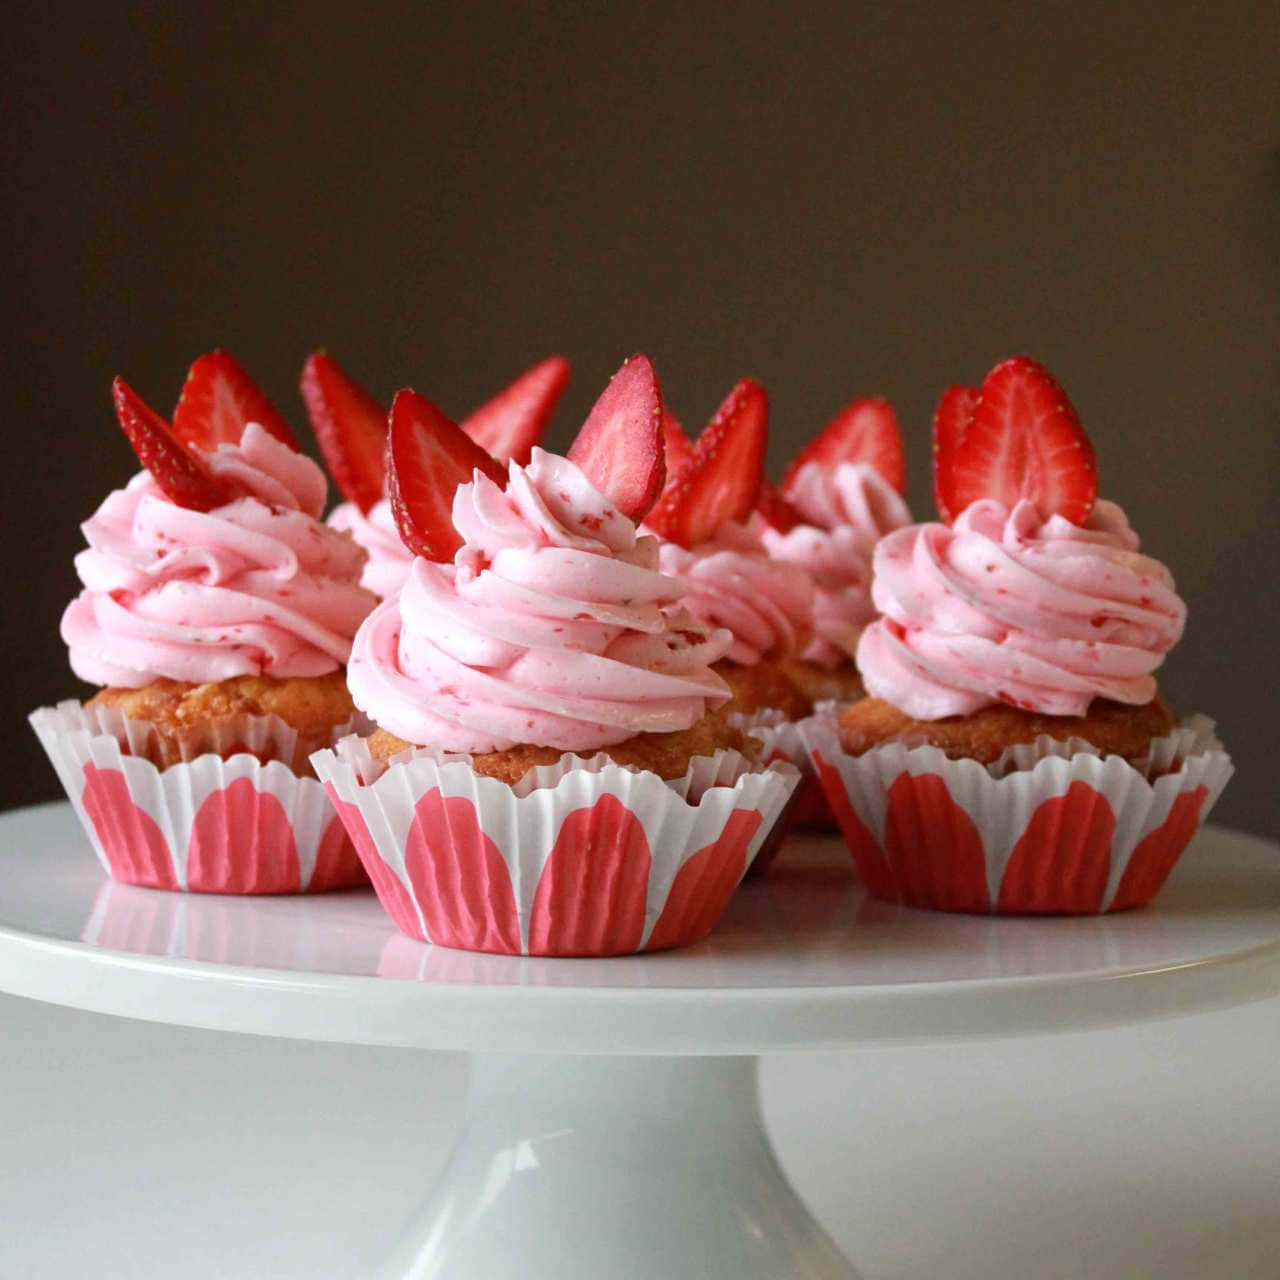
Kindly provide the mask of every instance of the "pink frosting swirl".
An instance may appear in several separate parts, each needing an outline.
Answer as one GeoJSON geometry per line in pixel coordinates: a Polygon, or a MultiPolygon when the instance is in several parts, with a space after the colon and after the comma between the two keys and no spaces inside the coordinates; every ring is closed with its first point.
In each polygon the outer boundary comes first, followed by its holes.
{"type": "Polygon", "coordinates": [[[681,594],[680,585],[659,572],[657,546],[594,489],[574,464],[536,448],[527,467],[510,463],[505,491],[480,473],[456,492],[451,516],[465,543],[450,566],[415,558],[403,590],[376,609],[356,633],[348,679],[355,703],[385,729],[408,742],[459,752],[501,751],[518,744],[544,745],[566,751],[592,751],[644,733],[687,729],[729,693],[709,665],[725,653],[731,637],[697,631],[689,617],[667,612],[681,594]]]}
{"type": "Polygon", "coordinates": [[[856,656],[866,689],[916,719],[931,720],[1005,703],[1049,715],[1083,715],[1095,697],[1143,705],[1156,695],[1152,673],[1182,634],[1186,611],[1166,567],[1138,551],[1139,542],[1117,504],[1099,500],[1083,528],[1058,516],[1042,519],[1033,504],[1022,500],[1011,512],[994,500],[972,503],[951,527],[937,523],[915,525],[890,534],[879,543],[874,554],[873,600],[885,617],[865,629],[856,656]]]}
{"type": "Polygon", "coordinates": [[[873,549],[881,537],[910,523],[912,515],[901,497],[874,467],[867,464],[843,462],[833,469],[812,462],[800,468],[787,495],[807,521],[784,534],[765,526],[760,531],[770,557],[806,568],[814,582],[813,637],[800,654],[803,658],[830,668],[852,661],[862,630],[878,615],[870,594],[873,549]]]}
{"type": "Polygon", "coordinates": [[[354,502],[344,502],[332,511],[326,521],[331,527],[349,532],[353,539],[369,553],[360,584],[383,599],[396,594],[407,580],[413,556],[401,539],[392,513],[389,499],[383,498],[364,514],[354,502]]]}
{"type": "Polygon", "coordinates": [[[809,641],[814,599],[812,580],[806,571],[781,572],[769,558],[755,528],[730,522],[719,529],[713,539],[690,550],[668,541],[661,544],[660,561],[662,571],[678,579],[686,589],[682,604],[704,626],[728,628],[733,641],[727,659],[742,666],[756,665],[766,654],[792,654],[809,641]]]}
{"type": "Polygon", "coordinates": [[[84,589],[64,612],[61,628],[73,669],[84,681],[137,688],[162,676],[195,684],[260,673],[283,678],[323,675],[345,664],[357,626],[377,601],[357,584],[366,554],[347,536],[320,523],[326,492],[325,476],[317,465],[250,422],[238,446],[223,445],[206,457],[210,469],[243,485],[250,493],[208,512],[185,509],[167,498],[147,471],[137,474],[124,489],[112,492],[82,528],[89,546],[74,561],[84,589]]]}

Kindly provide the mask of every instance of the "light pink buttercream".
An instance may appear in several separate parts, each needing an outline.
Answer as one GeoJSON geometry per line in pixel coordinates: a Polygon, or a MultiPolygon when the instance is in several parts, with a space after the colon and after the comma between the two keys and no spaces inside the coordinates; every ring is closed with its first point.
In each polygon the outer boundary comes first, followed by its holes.
{"type": "Polygon", "coordinates": [[[720,527],[713,539],[690,550],[668,541],[661,544],[660,561],[662,571],[678,579],[686,589],[681,603],[702,625],[727,628],[734,639],[727,659],[742,666],[756,665],[765,655],[779,656],[796,652],[809,642],[814,600],[813,583],[808,572],[800,567],[782,571],[768,556],[758,531],[751,527],[731,522],[720,527]]]}
{"type": "Polygon", "coordinates": [[[89,546],[74,561],[85,590],[66,608],[61,627],[73,670],[84,680],[101,685],[139,687],[161,677],[201,684],[243,675],[266,674],[282,678],[318,676],[339,668],[347,659],[356,628],[377,600],[357,585],[366,554],[348,536],[320,522],[327,488],[323,473],[316,464],[250,422],[237,446],[223,445],[205,457],[214,473],[232,478],[251,493],[208,512],[185,509],[167,498],[147,471],[137,474],[124,489],[112,492],[82,528],[89,546]]]}
{"type": "Polygon", "coordinates": [[[729,693],[710,667],[730,645],[728,633],[708,634],[672,608],[682,592],[679,584],[659,572],[657,546],[594,489],[574,464],[536,448],[527,467],[510,463],[505,491],[480,473],[455,493],[451,517],[465,544],[448,566],[416,558],[402,592],[378,606],[356,635],[348,677],[354,700],[379,726],[409,742],[460,752],[482,752],[529,744],[582,752],[618,743],[639,733],[687,729],[729,693]]]}
{"type": "Polygon", "coordinates": [[[881,537],[910,523],[910,512],[900,495],[869,464],[844,462],[833,469],[813,462],[801,467],[788,490],[788,498],[807,521],[784,534],[762,525],[762,539],[771,558],[806,568],[814,582],[813,637],[800,656],[830,668],[852,661],[861,632],[877,615],[870,592],[873,549],[881,537]]]}
{"type": "Polygon", "coordinates": [[[1083,715],[1094,697],[1141,705],[1155,697],[1154,671],[1182,633],[1186,611],[1167,568],[1138,551],[1139,542],[1117,504],[1099,500],[1083,528],[1055,515],[1043,521],[1033,504],[1022,500],[1011,512],[994,500],[970,505],[951,526],[932,522],[892,532],[878,544],[874,556],[873,600],[885,616],[865,629],[856,656],[866,689],[918,720],[966,714],[1001,702],[1049,715],[1083,715]]]}
{"type": "Polygon", "coordinates": [[[366,550],[368,557],[361,580],[362,585],[384,599],[397,593],[407,579],[413,556],[399,536],[389,499],[383,498],[364,514],[354,502],[344,502],[334,509],[327,518],[327,523],[334,528],[348,531],[356,542],[366,550]]]}

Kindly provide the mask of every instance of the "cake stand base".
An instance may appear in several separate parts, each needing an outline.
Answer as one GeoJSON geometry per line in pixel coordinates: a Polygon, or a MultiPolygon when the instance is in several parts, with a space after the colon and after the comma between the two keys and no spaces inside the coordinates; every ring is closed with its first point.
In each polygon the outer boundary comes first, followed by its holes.
{"type": "Polygon", "coordinates": [[[761,1123],[755,1057],[478,1056],[471,1057],[471,1082],[464,1131],[439,1184],[387,1262],[375,1274],[377,1280],[567,1280],[856,1280],[857,1274],[799,1199],[780,1170],[761,1123]]]}

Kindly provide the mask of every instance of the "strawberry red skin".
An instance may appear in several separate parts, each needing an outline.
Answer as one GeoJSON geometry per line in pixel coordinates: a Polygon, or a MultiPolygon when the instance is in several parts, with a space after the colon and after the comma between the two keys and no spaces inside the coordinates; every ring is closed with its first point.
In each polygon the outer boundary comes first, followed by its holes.
{"type": "Polygon", "coordinates": [[[1097,495],[1097,470],[1094,450],[1064,390],[1044,367],[1027,356],[1017,356],[999,363],[985,378],[960,441],[939,467],[936,482],[944,508],[955,517],[974,501],[991,497],[1011,509],[1021,498],[1033,502],[1044,518],[1056,514],[1078,525],[1087,519],[1097,495]]]}
{"type": "Polygon", "coordinates": [[[181,442],[211,451],[221,444],[238,444],[246,422],[256,422],[277,439],[297,452],[300,446],[292,430],[267,397],[230,353],[216,349],[192,363],[174,413],[171,433],[181,442]]]}
{"type": "Polygon", "coordinates": [[[955,452],[971,419],[979,393],[978,388],[954,384],[944,392],[934,413],[932,435],[934,490],[935,504],[943,520],[949,523],[960,513],[951,509],[939,477],[950,475],[955,452]]]}
{"type": "Polygon", "coordinates": [[[407,388],[397,393],[392,405],[387,443],[387,480],[392,509],[402,541],[412,553],[440,563],[450,561],[463,542],[452,523],[453,496],[459,485],[471,481],[477,468],[501,486],[506,486],[506,469],[476,444],[425,397],[407,388]]]}
{"type": "Polygon", "coordinates": [[[556,354],[529,368],[507,387],[463,420],[460,425],[469,437],[499,461],[513,460],[521,465],[527,464],[534,446],[539,444],[551,416],[567,385],[571,371],[570,362],[556,354]]]}
{"type": "Polygon", "coordinates": [[[664,405],[662,419],[665,464],[668,478],[674,477],[677,472],[693,458],[694,446],[678,419],[664,405]]]}
{"type": "Polygon", "coordinates": [[[313,428],[330,473],[344,496],[365,513],[384,496],[386,485],[385,468],[386,464],[387,414],[381,405],[325,352],[317,351],[308,358],[302,370],[300,388],[313,428]]]}
{"type": "Polygon", "coordinates": [[[662,492],[667,475],[663,434],[663,409],[660,389],[652,361],[641,353],[626,360],[596,402],[567,455],[601,494],[607,497],[621,513],[638,523],[646,516],[662,492]]]}
{"type": "Polygon", "coordinates": [[[744,379],[737,383],[694,445],[694,458],[676,474],[647,518],[647,525],[661,536],[688,549],[708,541],[724,523],[744,520],[756,505],[762,482],[767,433],[768,401],[764,388],[752,379],[744,379]]]}
{"type": "Polygon", "coordinates": [[[112,383],[113,399],[118,420],[140,462],[151,474],[162,491],[174,504],[188,509],[205,512],[225,504],[242,495],[240,487],[213,474],[201,458],[191,452],[172,432],[168,423],[118,376],[112,383]]]}
{"type": "Polygon", "coordinates": [[[888,400],[881,397],[858,398],[844,406],[792,462],[783,478],[782,492],[788,494],[797,472],[807,463],[816,462],[829,470],[843,462],[861,462],[874,466],[887,483],[901,493],[905,492],[906,474],[906,457],[896,413],[888,400]]]}
{"type": "Polygon", "coordinates": [[[756,509],[769,526],[781,535],[806,522],[804,518],[780,490],[765,478],[761,485],[756,505],[756,509]]]}

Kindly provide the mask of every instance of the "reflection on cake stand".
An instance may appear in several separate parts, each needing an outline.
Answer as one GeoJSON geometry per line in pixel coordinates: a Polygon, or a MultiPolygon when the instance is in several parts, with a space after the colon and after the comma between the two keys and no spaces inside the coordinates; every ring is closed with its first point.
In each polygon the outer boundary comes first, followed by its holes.
{"type": "Polygon", "coordinates": [[[104,881],[66,804],[0,815],[5,890],[0,896],[0,989],[113,1014],[208,1028],[319,1040],[468,1050],[472,1085],[463,1134],[443,1177],[378,1274],[383,1280],[601,1277],[849,1279],[857,1274],[795,1195],[773,1157],[757,1106],[756,1054],[868,1044],[1082,1029],[1225,1006],[1280,993],[1280,848],[1261,840],[1213,829],[1202,833],[1153,907],[1106,918],[998,919],[911,911],[870,900],[853,879],[838,840],[797,840],[773,874],[745,884],[712,937],[683,951],[610,960],[548,960],[478,955],[417,944],[397,934],[368,893],[249,899],[153,892],[104,881]]]}

